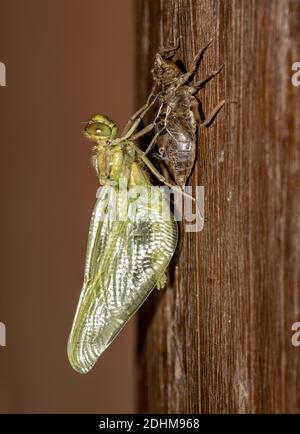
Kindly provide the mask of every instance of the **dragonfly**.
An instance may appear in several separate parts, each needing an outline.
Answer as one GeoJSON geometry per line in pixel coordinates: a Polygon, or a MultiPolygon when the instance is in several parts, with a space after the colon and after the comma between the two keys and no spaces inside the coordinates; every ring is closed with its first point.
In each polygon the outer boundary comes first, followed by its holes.
{"type": "Polygon", "coordinates": [[[196,157],[197,129],[209,126],[212,121],[224,104],[225,100],[221,101],[212,111],[203,122],[199,112],[199,103],[195,95],[201,87],[222,70],[223,65],[201,80],[191,82],[196,73],[203,54],[213,40],[212,38],[204,47],[200,49],[194,58],[188,71],[184,73],[182,71],[174,60],[174,56],[179,46],[179,40],[175,47],[161,49],[156,55],[154,65],[152,72],[154,83],[151,96],[155,96],[159,91],[159,106],[155,120],[155,127],[156,133],[152,141],[147,150],[149,153],[154,143],[158,146],[160,154],[177,185],[184,188],[192,171],[196,157]]]}
{"type": "Polygon", "coordinates": [[[155,167],[136,143],[139,138],[153,128],[153,124],[138,131],[141,120],[156,100],[151,96],[148,102],[132,117],[119,137],[117,126],[108,117],[98,114],[91,117],[85,128],[85,135],[95,143],[95,153],[93,163],[101,186],[92,215],[89,230],[83,285],[68,342],[68,356],[71,366],[79,373],[89,372],[103,352],[111,343],[127,322],[139,308],[156,286],[159,290],[166,285],[166,270],[176,248],[178,235],[177,225],[161,188],[153,186],[148,175],[149,170],[161,181],[171,186],[155,167]]]}

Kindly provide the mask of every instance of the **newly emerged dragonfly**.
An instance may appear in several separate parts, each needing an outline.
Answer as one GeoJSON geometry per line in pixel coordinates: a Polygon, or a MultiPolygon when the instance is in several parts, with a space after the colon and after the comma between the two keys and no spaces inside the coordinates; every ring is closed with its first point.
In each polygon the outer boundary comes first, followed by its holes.
{"type": "Polygon", "coordinates": [[[196,156],[196,138],[198,125],[201,127],[209,125],[214,117],[226,101],[221,101],[202,123],[199,112],[198,101],[194,95],[208,80],[220,72],[223,65],[217,70],[212,72],[208,76],[201,80],[190,83],[196,73],[201,58],[205,50],[210,44],[212,40],[199,51],[195,57],[190,68],[187,72],[183,73],[177,64],[173,59],[175,53],[179,46],[163,49],[156,56],[153,70],[152,71],[154,82],[152,93],[154,96],[159,92],[159,108],[156,117],[156,143],[165,162],[177,185],[184,187],[193,168],[196,156]]]}
{"type": "Polygon", "coordinates": [[[117,126],[105,116],[96,115],[91,118],[85,129],[87,137],[96,142],[94,164],[102,188],[96,202],[90,225],[83,286],[68,343],[68,357],[73,368],[80,373],[87,373],[125,324],[145,300],[155,286],[159,288],[164,287],[166,280],[165,272],[175,250],[177,242],[177,225],[165,200],[162,189],[153,187],[145,170],[146,165],[161,181],[165,181],[134,141],[143,131],[136,132],[139,122],[151,104],[146,104],[131,120],[120,137],[117,137],[117,126]]]}

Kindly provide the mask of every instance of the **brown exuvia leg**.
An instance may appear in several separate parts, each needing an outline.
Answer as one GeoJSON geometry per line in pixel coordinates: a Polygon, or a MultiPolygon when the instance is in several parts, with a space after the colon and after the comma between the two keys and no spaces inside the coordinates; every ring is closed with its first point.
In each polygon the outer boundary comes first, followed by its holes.
{"type": "Polygon", "coordinates": [[[205,127],[209,126],[212,121],[217,114],[221,109],[225,103],[225,100],[222,100],[212,111],[206,118],[202,124],[200,124],[200,127],[205,127]]]}
{"type": "Polygon", "coordinates": [[[200,88],[205,84],[212,78],[216,75],[223,69],[224,65],[223,63],[218,69],[214,71],[209,74],[204,78],[198,81],[194,82],[193,86],[192,87],[194,88],[194,92],[195,94],[198,90],[200,88]]]}
{"type": "Polygon", "coordinates": [[[188,72],[182,75],[178,80],[177,84],[177,88],[183,85],[189,80],[192,78],[192,77],[197,71],[201,58],[205,51],[212,42],[213,40],[212,38],[205,46],[201,48],[194,58],[190,68],[188,72]]]}
{"type": "Polygon", "coordinates": [[[177,41],[175,46],[171,47],[166,47],[160,48],[159,52],[164,59],[168,59],[174,56],[175,52],[176,51],[177,51],[180,46],[180,38],[177,38],[177,41]],[[173,53],[171,54],[168,53],[172,52],[173,50],[173,53]]]}

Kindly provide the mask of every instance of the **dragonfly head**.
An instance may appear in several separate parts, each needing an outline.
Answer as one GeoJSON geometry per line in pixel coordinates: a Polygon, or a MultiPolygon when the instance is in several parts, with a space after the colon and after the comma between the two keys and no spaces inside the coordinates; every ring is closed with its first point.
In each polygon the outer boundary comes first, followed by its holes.
{"type": "Polygon", "coordinates": [[[88,122],[85,128],[85,134],[89,139],[97,141],[97,142],[102,141],[110,140],[115,138],[117,133],[117,126],[108,118],[102,115],[97,114],[92,116],[88,122]]]}

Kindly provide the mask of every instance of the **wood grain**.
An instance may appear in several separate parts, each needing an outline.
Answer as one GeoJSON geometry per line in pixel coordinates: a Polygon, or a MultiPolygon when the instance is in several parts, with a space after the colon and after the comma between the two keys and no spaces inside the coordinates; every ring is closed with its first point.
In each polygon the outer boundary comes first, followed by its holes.
{"type": "Polygon", "coordinates": [[[206,52],[197,77],[203,76],[224,62],[224,71],[215,78],[198,94],[204,113],[208,113],[221,99],[226,98],[227,104],[210,127],[200,135],[196,165],[190,183],[205,186],[205,227],[201,233],[182,233],[180,250],[171,267],[170,283],[167,290],[152,294],[139,316],[138,366],[139,372],[139,412],[199,413],[257,413],[300,412],[300,349],[291,345],[291,323],[300,320],[300,280],[300,87],[292,87],[291,80],[293,63],[300,60],[300,2],[295,0],[136,0],[137,43],[136,60],[137,105],[142,105],[152,84],[150,72],[157,47],[172,45],[178,36],[183,36],[179,55],[187,66],[199,48],[213,36],[215,41],[206,52]]]}

